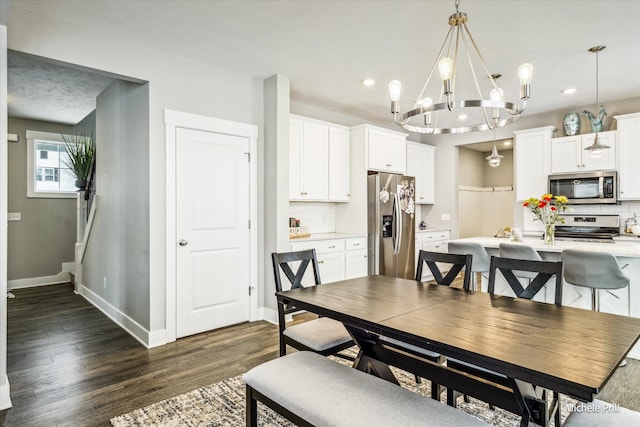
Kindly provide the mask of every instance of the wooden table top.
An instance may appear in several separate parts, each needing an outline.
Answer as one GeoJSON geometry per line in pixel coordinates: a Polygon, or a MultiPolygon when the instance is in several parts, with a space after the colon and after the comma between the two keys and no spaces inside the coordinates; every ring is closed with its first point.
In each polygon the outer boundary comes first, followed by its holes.
{"type": "Polygon", "coordinates": [[[444,286],[421,284],[411,280],[381,276],[370,276],[325,284],[316,287],[286,291],[278,294],[279,299],[294,301],[296,306],[339,320],[345,323],[408,342],[503,373],[508,376],[583,399],[590,400],[604,385],[640,336],[640,319],[520,299],[470,292],[444,286]]]}

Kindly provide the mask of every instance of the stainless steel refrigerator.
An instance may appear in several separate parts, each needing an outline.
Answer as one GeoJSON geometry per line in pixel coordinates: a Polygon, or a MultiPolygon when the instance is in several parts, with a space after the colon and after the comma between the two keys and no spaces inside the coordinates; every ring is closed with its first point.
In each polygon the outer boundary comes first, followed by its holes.
{"type": "Polygon", "coordinates": [[[396,174],[380,173],[368,176],[368,202],[369,274],[377,274],[411,279],[415,278],[415,178],[396,174]]]}

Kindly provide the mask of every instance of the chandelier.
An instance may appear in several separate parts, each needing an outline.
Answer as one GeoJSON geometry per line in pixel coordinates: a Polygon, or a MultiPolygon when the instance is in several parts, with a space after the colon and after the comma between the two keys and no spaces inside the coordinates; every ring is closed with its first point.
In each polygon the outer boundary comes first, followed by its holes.
{"type": "MultiPolygon", "coordinates": [[[[600,117],[598,113],[598,95],[599,91],[598,84],[598,67],[599,69],[598,56],[599,52],[605,49],[607,46],[595,46],[587,50],[592,53],[595,53],[596,59],[596,92],[595,111],[596,117],[590,121],[595,124],[595,136],[593,144],[584,149],[588,151],[590,156],[594,158],[597,158],[603,155],[606,150],[611,148],[610,146],[602,143],[598,136],[598,130],[602,125],[602,121],[604,117],[600,117]]],[[[604,107],[600,112],[604,113],[604,107]]]]}
{"type": "Polygon", "coordinates": [[[495,79],[489,71],[466,24],[468,19],[466,13],[458,11],[460,0],[455,0],[456,12],[448,18],[450,27],[426,81],[412,109],[401,115],[399,111],[399,100],[401,89],[401,82],[395,79],[389,83],[389,91],[391,99],[391,112],[395,123],[407,131],[428,134],[442,134],[474,132],[502,127],[517,120],[526,107],[526,101],[530,96],[530,85],[533,68],[531,64],[525,63],[518,68],[520,83],[520,97],[522,105],[505,100],[504,91],[497,86],[495,79]],[[459,52],[462,64],[467,61],[477,94],[477,99],[456,99],[456,78],[458,74],[459,52]],[[481,70],[489,79],[491,90],[488,98],[483,97],[472,59],[474,55],[479,62],[481,70]],[[442,82],[437,102],[424,95],[437,66],[442,82]],[[476,124],[458,126],[445,118],[440,118],[440,112],[455,112],[460,115],[467,115],[475,120],[476,124]]]}

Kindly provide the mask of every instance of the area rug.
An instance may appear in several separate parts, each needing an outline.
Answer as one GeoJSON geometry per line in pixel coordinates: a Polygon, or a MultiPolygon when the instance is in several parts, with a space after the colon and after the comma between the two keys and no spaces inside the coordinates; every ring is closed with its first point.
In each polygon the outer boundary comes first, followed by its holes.
{"type": "MultiPolygon", "coordinates": [[[[135,410],[135,411],[110,419],[111,424],[115,427],[146,426],[180,427],[185,426],[245,426],[245,385],[241,375],[135,410]]],[[[471,398],[469,403],[460,398],[458,408],[496,426],[504,427],[519,426],[521,417],[500,409],[491,410],[486,403],[471,398]]],[[[262,404],[258,402],[258,426],[268,427],[293,426],[294,425],[262,404]]],[[[430,396],[430,381],[424,381],[417,384],[413,375],[397,369],[392,368],[402,386],[425,396],[430,396]]],[[[568,405],[576,402],[565,397],[562,402],[564,408],[563,415],[568,413],[568,405]]],[[[446,393],[442,394],[442,401],[446,401],[446,393]]]]}

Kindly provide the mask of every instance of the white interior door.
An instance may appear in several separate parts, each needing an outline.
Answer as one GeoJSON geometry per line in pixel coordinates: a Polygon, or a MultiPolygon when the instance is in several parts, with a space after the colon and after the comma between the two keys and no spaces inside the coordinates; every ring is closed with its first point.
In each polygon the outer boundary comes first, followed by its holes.
{"type": "Polygon", "coordinates": [[[250,217],[249,142],[247,138],[210,132],[182,129],[176,129],[176,203],[177,258],[176,267],[176,328],[177,338],[249,320],[250,312],[250,238],[249,221],[250,217]]]}

